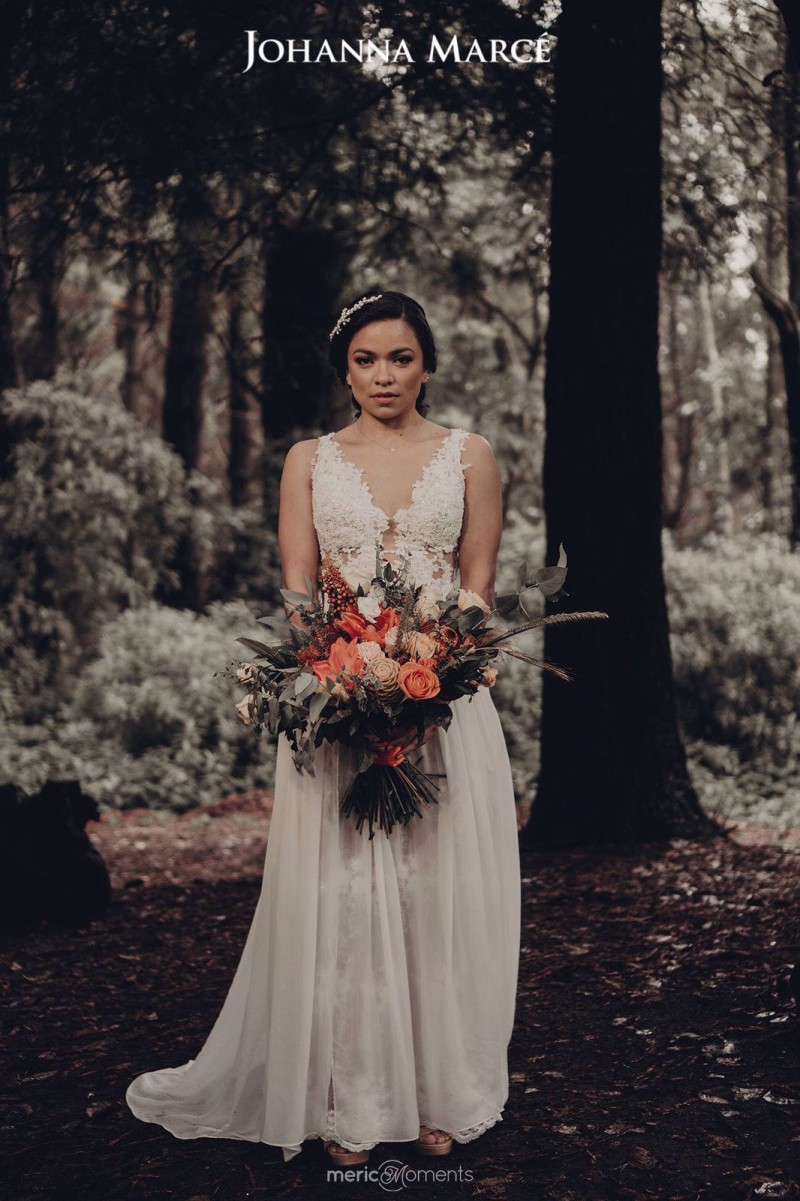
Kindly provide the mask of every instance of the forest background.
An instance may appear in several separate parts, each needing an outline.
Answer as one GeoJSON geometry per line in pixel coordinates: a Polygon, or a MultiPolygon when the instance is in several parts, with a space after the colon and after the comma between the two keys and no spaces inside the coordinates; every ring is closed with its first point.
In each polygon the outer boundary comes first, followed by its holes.
{"type": "MultiPolygon", "coordinates": [[[[260,65],[244,76],[245,30],[257,23],[261,37],[365,36],[431,25],[422,6],[277,3],[255,18],[247,5],[61,3],[41,14],[36,5],[5,3],[0,51],[0,715],[0,776],[34,792],[49,778],[75,777],[105,807],[186,810],[273,783],[274,747],[254,739],[233,713],[240,691],[218,674],[260,615],[280,611],[276,488],[287,447],[350,421],[349,401],[327,369],[328,334],[342,306],[370,287],[406,291],[423,302],[437,338],[440,366],[428,390],[433,420],[483,433],[495,449],[502,477],[505,518],[497,591],[513,587],[517,565],[548,562],[545,474],[552,232],[560,197],[552,188],[558,101],[554,65],[260,65]]],[[[800,94],[794,32],[774,2],[689,1],[666,6],[658,34],[660,136],[642,147],[660,167],[658,357],[660,459],[660,525],[675,703],[692,782],[706,814],[780,828],[800,824],[800,581],[798,308],[800,304],[800,94]]],[[[495,689],[522,812],[534,801],[540,769],[541,682],[524,664],[508,661],[495,689]]],[[[439,10],[438,29],[487,38],[550,35],[556,61],[562,36],[558,3],[464,2],[439,10]]],[[[586,261],[580,288],[570,294],[570,356],[590,357],[608,302],[605,279],[586,261]]],[[[577,470],[594,453],[574,426],[575,505],[603,512],[598,475],[577,470]]],[[[608,521],[594,529],[595,544],[635,563],[641,547],[608,521]]],[[[584,104],[601,106],[613,62],[585,81],[584,104]]],[[[587,230],[597,212],[596,176],[582,180],[587,230]]],[[[596,154],[616,172],[614,136],[596,154]]]]}

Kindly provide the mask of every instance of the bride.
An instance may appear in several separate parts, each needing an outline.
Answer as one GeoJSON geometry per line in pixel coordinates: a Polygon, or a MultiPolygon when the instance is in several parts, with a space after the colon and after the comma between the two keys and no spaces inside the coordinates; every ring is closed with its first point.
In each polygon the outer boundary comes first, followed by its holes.
{"type": "MultiPolygon", "coordinates": [[[[281,1146],[286,1161],[301,1151],[304,1139],[321,1138],[332,1161],[343,1166],[365,1163],[376,1144],[410,1142],[423,1155],[444,1155],[500,1122],[509,1093],[507,1050],[514,1023],[520,935],[520,869],[513,787],[505,740],[488,686],[457,700],[448,730],[428,726],[421,743],[404,733],[406,753],[440,784],[436,802],[411,821],[370,839],[339,811],[339,798],[356,770],[353,748],[323,742],[315,757],[315,777],[296,772],[286,735],[279,736],[273,809],[260,897],[236,973],[216,1022],[196,1058],[181,1066],[145,1072],[130,1083],[125,1099],[136,1117],[160,1124],[178,1138],[229,1137],[281,1146]]],[[[286,454],[280,493],[279,537],[284,587],[300,591],[334,565],[351,586],[370,585],[378,542],[386,560],[408,563],[409,578],[445,594],[458,584],[491,605],[502,519],[500,484],[493,452],[483,436],[428,421],[424,386],[436,369],[436,346],[422,306],[401,292],[367,293],[342,313],[330,335],[330,362],[340,380],[349,385],[357,420],[340,432],[298,442],[286,454]]]]}

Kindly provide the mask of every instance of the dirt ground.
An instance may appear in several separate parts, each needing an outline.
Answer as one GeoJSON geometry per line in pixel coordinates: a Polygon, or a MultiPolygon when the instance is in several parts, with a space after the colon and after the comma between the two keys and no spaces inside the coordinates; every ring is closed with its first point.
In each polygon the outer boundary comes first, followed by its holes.
{"type": "Polygon", "coordinates": [[[317,1139],[287,1166],[279,1148],[227,1139],[178,1140],[158,1126],[137,1122],[125,1105],[123,1092],[134,1075],[151,1068],[179,1065],[196,1055],[218,1014],[240,956],[258,896],[270,813],[268,795],[223,799],[213,811],[163,818],[143,812],[106,815],[88,831],[109,866],[115,896],[106,914],[81,928],[42,927],[31,935],[0,939],[6,1050],[2,1080],[0,1187],[8,1201],[236,1200],[273,1197],[376,1197],[392,1191],[435,1199],[466,1196],[533,1201],[597,1201],[622,1198],[686,1201],[768,1197],[800,1198],[800,1023],[787,976],[799,959],[800,838],[739,826],[728,841],[685,842],[613,852],[526,853],[523,857],[523,932],[516,1026],[510,1049],[511,1090],[503,1122],[443,1160],[419,1159],[406,1144],[387,1144],[372,1151],[370,1181],[341,1184],[325,1178],[330,1166],[317,1139]]]}

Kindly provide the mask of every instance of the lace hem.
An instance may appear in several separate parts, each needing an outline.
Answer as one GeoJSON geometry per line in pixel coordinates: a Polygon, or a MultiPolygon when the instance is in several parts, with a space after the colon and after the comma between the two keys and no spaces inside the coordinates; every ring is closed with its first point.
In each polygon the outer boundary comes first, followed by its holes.
{"type": "MultiPolygon", "coordinates": [[[[325,1134],[307,1136],[322,1138],[326,1141],[333,1141],[350,1151],[373,1150],[380,1142],[395,1141],[415,1141],[414,1139],[408,1140],[391,1140],[385,1139],[361,1143],[351,1142],[340,1137],[335,1131],[335,1114],[334,1110],[328,1110],[325,1134]]],[[[503,1109],[477,1124],[459,1131],[452,1133],[453,1140],[461,1144],[465,1144],[479,1137],[494,1125],[503,1120],[503,1109]]],[[[434,1122],[420,1119],[420,1126],[427,1126],[432,1129],[440,1129],[434,1122]]]]}
{"type": "MultiPolygon", "coordinates": [[[[466,1143],[478,1137],[497,1123],[503,1120],[503,1111],[501,1110],[489,1118],[475,1125],[458,1132],[454,1132],[452,1136],[454,1140],[460,1143],[466,1143]]],[[[422,1123],[426,1125],[429,1123],[422,1123]]]]}
{"type": "Polygon", "coordinates": [[[341,1146],[350,1151],[356,1151],[371,1150],[378,1145],[378,1141],[362,1143],[352,1143],[343,1139],[336,1134],[335,1129],[335,1114],[333,1110],[329,1110],[327,1116],[326,1129],[324,1137],[325,1141],[335,1141],[341,1146]]]}

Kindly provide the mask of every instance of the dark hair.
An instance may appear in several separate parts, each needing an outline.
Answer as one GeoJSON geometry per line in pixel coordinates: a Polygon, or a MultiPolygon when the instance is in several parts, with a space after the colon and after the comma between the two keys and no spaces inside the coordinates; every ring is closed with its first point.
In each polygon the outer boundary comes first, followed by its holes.
{"type": "MultiPolygon", "coordinates": [[[[378,292],[374,290],[364,294],[352,303],[361,303],[359,308],[347,318],[330,342],[329,362],[340,382],[345,385],[347,381],[347,361],[348,349],[354,335],[363,327],[375,321],[382,320],[403,319],[414,330],[422,351],[424,368],[431,373],[436,373],[437,356],[434,338],[422,306],[412,298],[402,293],[391,291],[378,292]]],[[[416,409],[423,417],[430,407],[424,403],[426,390],[424,382],[416,401],[416,409]]],[[[360,415],[361,409],[351,392],[351,399],[356,416],[360,415]]]]}

